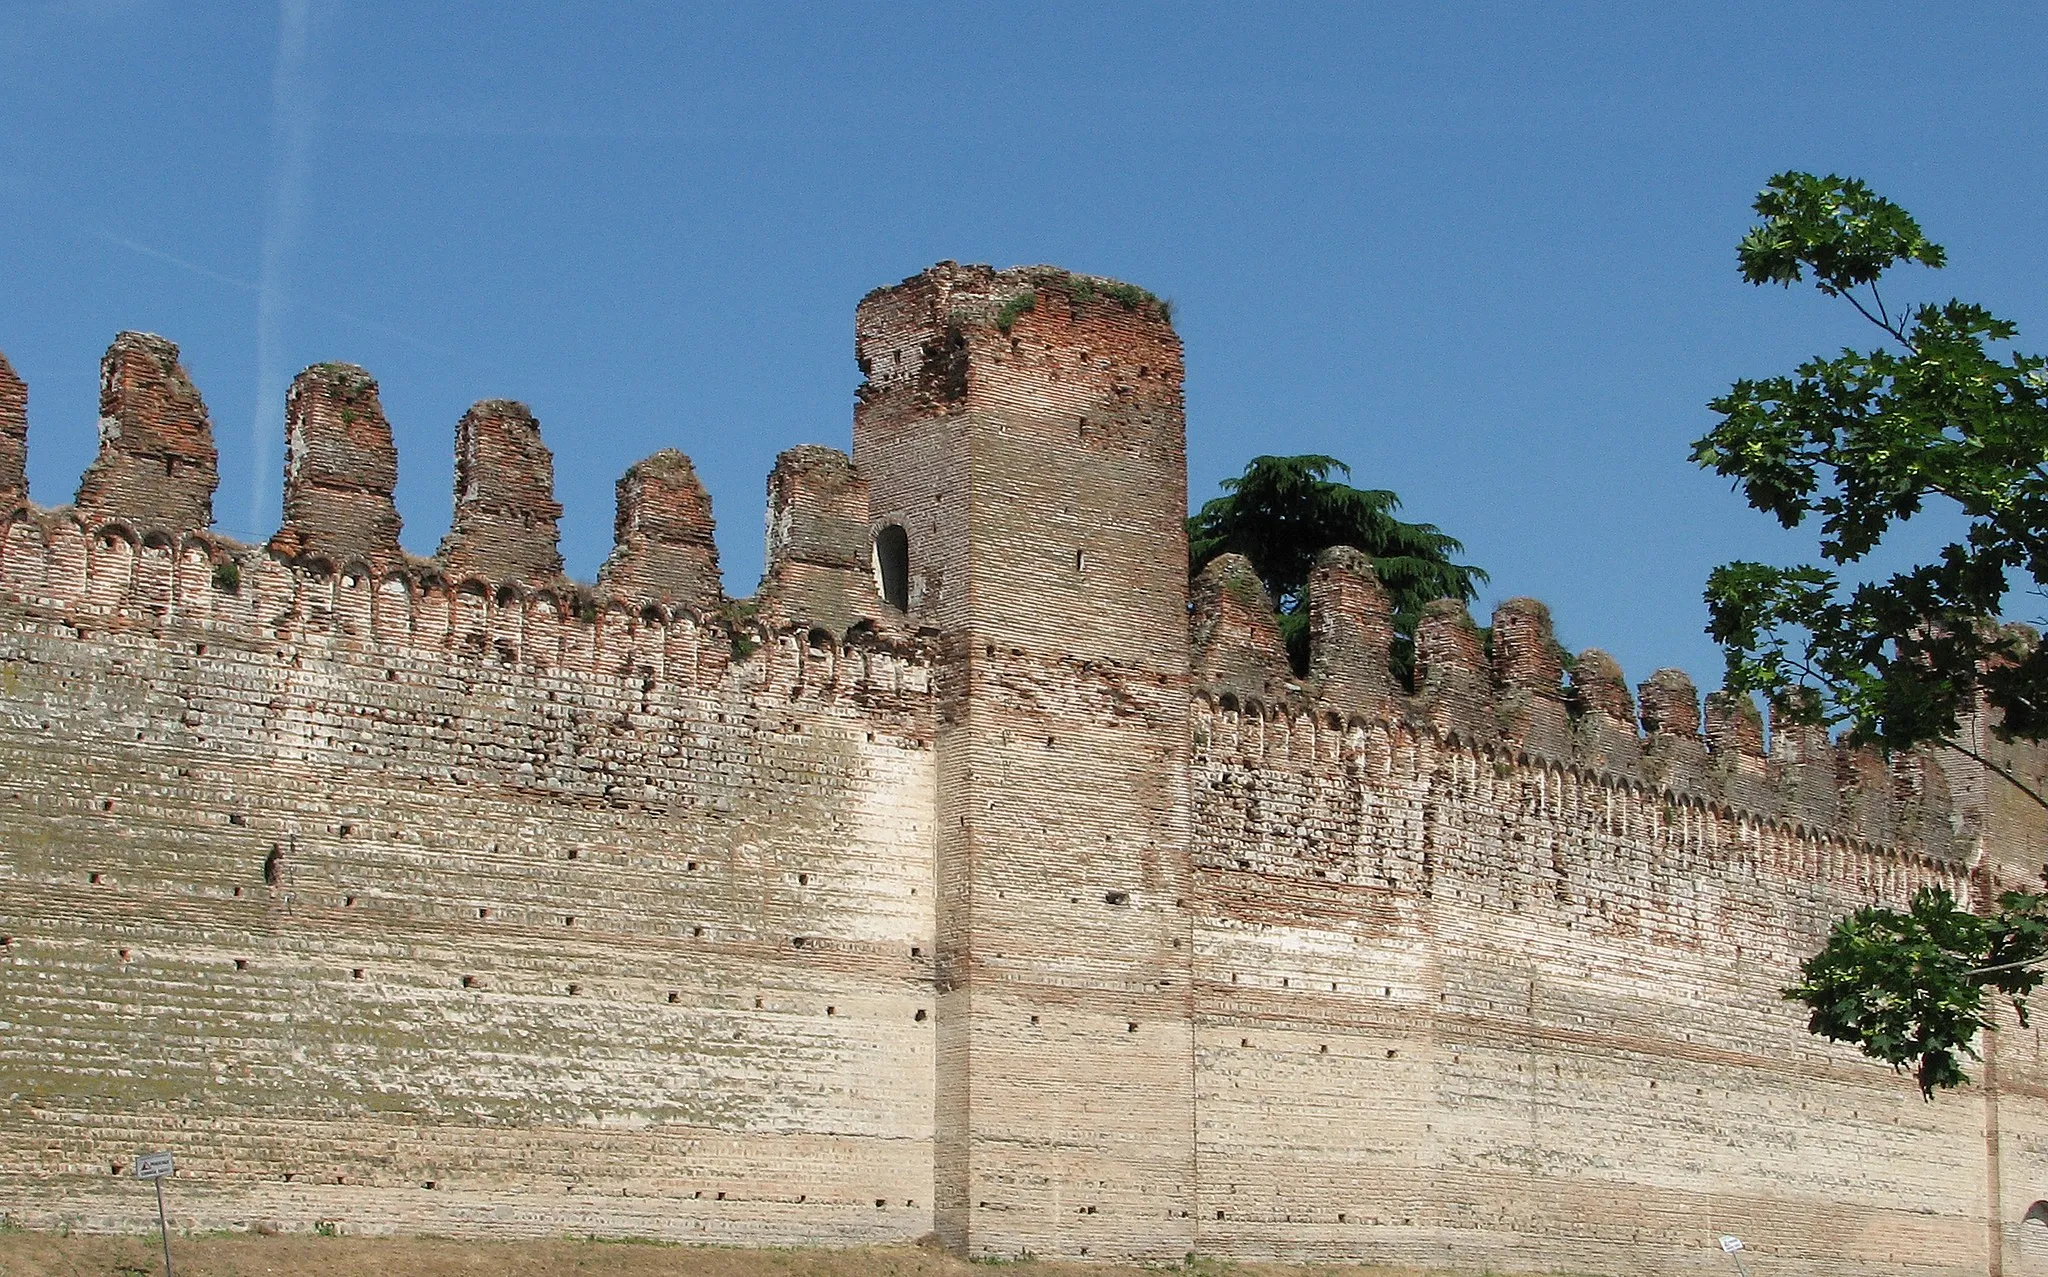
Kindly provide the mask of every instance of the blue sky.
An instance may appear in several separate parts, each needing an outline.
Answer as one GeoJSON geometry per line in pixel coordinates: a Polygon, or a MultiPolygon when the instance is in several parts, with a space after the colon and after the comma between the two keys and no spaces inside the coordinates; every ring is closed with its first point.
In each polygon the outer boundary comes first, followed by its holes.
{"type": "Polygon", "coordinates": [[[669,445],[693,456],[714,496],[729,592],[750,593],[760,570],[764,478],[777,451],[802,441],[849,445],[854,302],[938,259],[1051,264],[1132,280],[1172,299],[1187,348],[1192,491],[1198,501],[1256,452],[1330,452],[1457,536],[1494,580],[1480,607],[1523,593],[1551,602],[1565,643],[1612,650],[1633,682],[1669,664],[1719,682],[1699,592],[1711,565],[1736,556],[1784,559],[1803,549],[1686,459],[1726,384],[1868,336],[1816,297],[1741,286],[1732,253],[1763,179],[1791,166],[1859,175],[1913,211],[1951,253],[1951,269],[1900,281],[1892,296],[1970,297],[2021,323],[2023,348],[2048,348],[2046,9],[2019,5],[1214,6],[1181,4],[717,6],[0,0],[0,347],[30,384],[32,496],[66,502],[95,445],[97,357],[118,329],[156,330],[181,344],[223,448],[218,526],[260,540],[277,521],[283,386],[308,362],[348,359],[375,373],[398,437],[406,545],[430,553],[448,523],[454,421],[478,397],[527,399],[554,449],[570,572],[589,580],[609,546],[614,480],[635,459],[669,445]]]}

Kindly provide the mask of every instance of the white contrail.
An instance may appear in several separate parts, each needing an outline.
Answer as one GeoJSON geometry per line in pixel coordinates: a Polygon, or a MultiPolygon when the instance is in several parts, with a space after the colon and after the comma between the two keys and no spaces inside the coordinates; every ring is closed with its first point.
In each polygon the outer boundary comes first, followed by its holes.
{"type": "MultiPolygon", "coordinates": [[[[280,298],[280,307],[320,313],[408,345],[427,354],[446,357],[453,353],[447,348],[423,340],[405,331],[341,308],[307,301],[297,294],[286,294],[280,298]]],[[[143,242],[101,228],[96,232],[99,238],[116,246],[252,295],[262,292],[260,284],[225,274],[143,242]]]]}
{"type": "Polygon", "coordinates": [[[250,439],[250,501],[247,527],[253,530],[266,525],[271,463],[270,442],[281,426],[288,369],[284,366],[281,321],[288,304],[289,273],[306,207],[318,89],[308,72],[313,0],[280,0],[278,41],[274,68],[270,174],[257,292],[257,397],[250,439]]]}

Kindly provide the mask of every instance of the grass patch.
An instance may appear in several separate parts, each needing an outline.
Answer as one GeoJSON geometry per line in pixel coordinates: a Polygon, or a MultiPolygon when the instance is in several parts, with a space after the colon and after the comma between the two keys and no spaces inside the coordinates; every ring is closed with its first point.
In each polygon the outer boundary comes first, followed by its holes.
{"type": "Polygon", "coordinates": [[[1112,302],[1131,312],[1152,311],[1170,323],[1173,311],[1173,303],[1139,286],[1113,281],[1099,281],[1087,276],[1069,274],[1046,282],[1062,290],[1077,308],[1101,299],[1112,302]]]}
{"type": "MultiPolygon", "coordinates": [[[[754,1277],[972,1277],[994,1266],[1037,1277],[1328,1277],[1432,1277],[1422,1270],[1321,1263],[1306,1266],[1232,1261],[1193,1254],[1178,1262],[1067,1261],[1023,1256],[978,1263],[959,1258],[932,1246],[904,1243],[837,1250],[820,1248],[742,1248],[668,1243],[631,1237],[501,1240],[418,1237],[316,1236],[305,1232],[251,1233],[172,1238],[173,1254],[178,1277],[278,1277],[282,1274],[316,1274],[320,1277],[754,1277]]],[[[8,1277],[131,1277],[162,1272],[156,1235],[78,1236],[18,1231],[0,1234],[0,1273],[8,1277]]]]}
{"type": "Polygon", "coordinates": [[[719,616],[727,628],[733,660],[743,662],[760,647],[760,639],[755,627],[759,614],[758,601],[750,599],[728,599],[720,609],[719,616]]]}
{"type": "Polygon", "coordinates": [[[995,324],[1000,331],[1006,334],[1010,332],[1019,317],[1036,309],[1038,299],[1035,289],[1027,289],[1007,299],[998,309],[995,315],[995,324]]]}

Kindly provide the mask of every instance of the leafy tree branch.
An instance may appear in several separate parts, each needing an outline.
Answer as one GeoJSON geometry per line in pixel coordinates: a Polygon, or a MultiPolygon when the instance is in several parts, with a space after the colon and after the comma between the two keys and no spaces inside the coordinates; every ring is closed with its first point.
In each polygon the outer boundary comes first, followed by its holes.
{"type": "MultiPolygon", "coordinates": [[[[2048,585],[2048,379],[2043,358],[2010,350],[2018,328],[1977,304],[1956,300],[1893,311],[1878,288],[1881,276],[1904,264],[1941,269],[1947,256],[1906,211],[1856,180],[1789,171],[1772,178],[1753,205],[1760,221],[1737,246],[1742,277],[1752,285],[1811,283],[1824,295],[1841,298],[1891,340],[1882,348],[1809,358],[1789,375],[1739,380],[1710,406],[1720,419],[1694,447],[1697,463],[1733,480],[1750,504],[1788,528],[1815,527],[1817,561],[1785,567],[1738,560],[1715,569],[1707,580],[1708,631],[1725,650],[1729,688],[1767,695],[1782,713],[1889,751],[1940,744],[1976,761],[2047,810],[2048,799],[1961,730],[1986,706],[1991,730],[2006,740],[2048,737],[2048,652],[2025,627],[2003,624],[2009,593],[2048,585]],[[1931,508],[1962,516],[1961,532],[1925,562],[1881,579],[1855,580],[1856,570],[1894,528],[1931,508]]],[[[1810,1030],[1914,1073],[1924,1095],[1962,1083],[1989,996],[2006,996],[2022,1016],[2048,954],[2048,895],[2007,891],[1980,916],[1939,888],[1922,888],[1904,911],[1871,906],[1842,919],[1785,996],[1808,1007],[1810,1030]]]]}

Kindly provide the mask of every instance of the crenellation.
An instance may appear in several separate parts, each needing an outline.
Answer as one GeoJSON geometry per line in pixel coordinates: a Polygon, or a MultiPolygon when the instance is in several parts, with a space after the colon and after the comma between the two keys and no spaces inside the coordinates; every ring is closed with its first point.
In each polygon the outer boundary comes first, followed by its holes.
{"type": "Polygon", "coordinates": [[[1762,714],[1751,696],[1723,690],[1709,694],[1705,699],[1704,730],[1711,761],[1711,776],[1717,793],[1732,804],[1746,811],[1769,813],[1777,811],[1776,795],[1770,783],[1762,714]]]}
{"type": "Polygon", "coordinates": [[[1692,679],[1681,670],[1667,668],[1655,671],[1652,676],[1638,687],[1641,723],[1646,734],[1652,737],[1666,737],[1678,741],[1701,741],[1701,714],[1699,693],[1692,679]]]}
{"type": "Polygon", "coordinates": [[[1491,653],[1494,674],[1498,689],[1497,710],[1504,734],[1528,748],[1554,758],[1570,755],[1570,727],[1563,684],[1563,650],[1555,640],[1549,608],[1533,598],[1512,598],[1500,604],[1493,613],[1491,653]]]}
{"type": "Polygon", "coordinates": [[[470,408],[456,425],[455,516],[436,556],[452,577],[475,577],[492,585],[512,581],[538,586],[556,582],[562,575],[558,522],[563,510],[553,497],[553,455],[541,439],[539,423],[526,405],[510,400],[482,400],[470,408]]]}
{"type": "Polygon", "coordinates": [[[1660,786],[1679,793],[1706,793],[1709,779],[1709,757],[1702,731],[1700,698],[1695,684],[1682,670],[1660,669],[1638,687],[1641,722],[1646,734],[1644,750],[1646,776],[1660,786]]]}
{"type": "Polygon", "coordinates": [[[1893,837],[1900,846],[1911,847],[1930,857],[1953,858],[1959,846],[1969,845],[1960,838],[1961,832],[1945,769],[1931,754],[1920,752],[1895,752],[1888,761],[1892,785],[1893,837]]]}
{"type": "Polygon", "coordinates": [[[701,616],[715,614],[725,602],[719,569],[710,498],[688,457],[674,449],[664,449],[632,465],[618,481],[614,549],[598,574],[598,593],[689,608],[701,616]]]}
{"type": "Polygon", "coordinates": [[[212,498],[217,485],[217,454],[205,405],[179,360],[178,346],[154,334],[119,333],[101,362],[99,454],[83,475],[74,503],[80,517],[95,530],[106,524],[124,525],[133,532],[156,531],[178,534],[205,529],[212,524],[212,498]]]}
{"type": "Polygon", "coordinates": [[[382,408],[377,383],[361,368],[350,364],[324,363],[305,368],[294,380],[286,396],[286,436],[282,526],[269,542],[271,551],[289,560],[306,560],[360,573],[381,574],[405,559],[399,541],[402,524],[393,499],[397,478],[397,458],[391,430],[382,408]]]}
{"type": "Polygon", "coordinates": [[[26,474],[28,389],[4,355],[0,352],[0,526],[5,526],[24,514],[28,507],[28,488],[26,474]]]}
{"type": "Polygon", "coordinates": [[[1587,648],[1572,663],[1567,705],[1572,717],[1573,756],[1594,769],[1632,776],[1642,775],[1643,745],[1639,734],[1637,709],[1618,663],[1604,651],[1587,648]]]}
{"type": "Polygon", "coordinates": [[[768,513],[764,577],[757,597],[763,614],[785,624],[823,627],[837,637],[858,626],[877,631],[902,629],[895,609],[884,605],[873,566],[869,482],[842,451],[815,445],[804,445],[780,453],[768,481],[768,513]]]}
{"type": "Polygon", "coordinates": [[[1889,768],[1881,752],[1871,747],[1842,744],[1835,750],[1836,784],[1841,824],[1856,836],[1871,842],[1888,843],[1894,840],[1895,826],[1889,768]]]}
{"type": "MultiPolygon", "coordinates": [[[[37,1102],[0,1108],[0,1212],[32,1227],[138,1229],[146,1207],[117,1174],[135,1147],[175,1148],[188,1224],[476,1234],[616,1233],[731,1245],[941,1238],[964,1253],[1347,1262],[1479,1270],[1725,1272],[1724,1231],[1787,1277],[1950,1277],[2019,1269],[2018,1219],[2043,1173],[2040,1051],[2010,1023],[1982,1042],[2000,1083],[1924,1105],[1891,1073],[1811,1036],[1779,992],[1842,912],[1937,884],[1977,898],[2031,872],[2024,831],[1961,753],[1878,756],[1774,708],[1769,733],[1747,697],[1709,697],[1672,669],[1630,688],[1600,650],[1567,661],[1541,604],[1511,599],[1486,634],[1450,599],[1418,618],[1413,692],[1396,682],[1391,608],[1369,559],[1344,547],[1319,555],[1309,584],[1308,672],[1296,677],[1257,573],[1230,555],[1187,582],[1180,346],[1161,302],[1096,276],[945,264],[862,301],[854,453],[792,448],[768,479],[768,570],[751,601],[719,589],[709,501],[682,453],[657,452],[620,480],[616,548],[592,587],[562,577],[549,454],[524,406],[485,400],[458,426],[458,514],[437,560],[398,549],[390,435],[369,376],[346,364],[308,368],[287,404],[286,519],[267,547],[207,533],[186,470],[168,490],[136,459],[193,455],[205,417],[167,342],[124,335],[109,358],[109,423],[89,503],[0,521],[0,1017],[0,1088],[37,1102]]],[[[2048,762],[1973,721],[1965,741],[2033,778],[2048,762]]],[[[0,468],[13,411],[0,374],[0,468]]]]}
{"type": "Polygon", "coordinates": [[[1796,709],[1774,702],[1767,707],[1770,742],[1769,772],[1772,776],[1780,810],[1788,817],[1815,827],[1834,826],[1841,818],[1840,762],[1835,744],[1830,741],[1826,727],[1796,709]]]}
{"type": "Polygon", "coordinates": [[[1441,598],[1426,605],[1418,618],[1415,636],[1415,676],[1419,715],[1440,732],[1454,733],[1469,739],[1494,740],[1500,733],[1500,723],[1496,716],[1494,683],[1482,636],[1462,601],[1441,598]]]}
{"type": "Polygon", "coordinates": [[[1310,679],[1315,683],[1317,699],[1344,707],[1346,712],[1376,716],[1385,714],[1398,691],[1391,664],[1395,633],[1391,600],[1368,556],[1351,547],[1339,545],[1320,553],[1309,581],[1310,679]]]}
{"type": "Polygon", "coordinates": [[[1225,554],[1213,559],[1191,583],[1190,636],[1196,681],[1214,690],[1227,690],[1242,698],[1285,698],[1294,678],[1277,625],[1272,601],[1249,561],[1239,554],[1225,554]]]}

